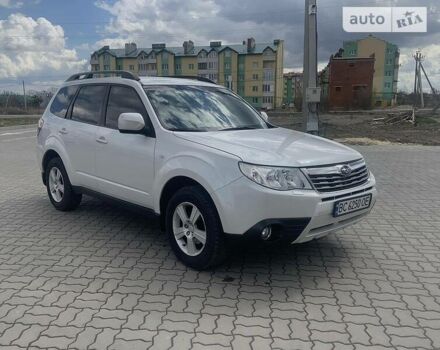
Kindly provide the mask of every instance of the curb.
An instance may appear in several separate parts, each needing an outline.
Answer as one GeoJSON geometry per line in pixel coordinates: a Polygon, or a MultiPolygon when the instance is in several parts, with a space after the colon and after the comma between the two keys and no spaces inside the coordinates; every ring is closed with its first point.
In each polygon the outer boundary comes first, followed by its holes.
{"type": "Polygon", "coordinates": [[[3,131],[18,130],[30,128],[28,129],[35,129],[38,124],[36,123],[34,124],[18,125],[12,126],[0,127],[0,132],[3,131]]]}

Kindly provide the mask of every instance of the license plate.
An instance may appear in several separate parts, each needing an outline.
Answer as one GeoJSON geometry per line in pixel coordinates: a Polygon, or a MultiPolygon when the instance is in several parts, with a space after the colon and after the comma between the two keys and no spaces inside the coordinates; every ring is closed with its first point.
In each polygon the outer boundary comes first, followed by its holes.
{"type": "Polygon", "coordinates": [[[362,196],[345,200],[338,201],[334,203],[333,217],[337,217],[365,209],[370,207],[371,203],[372,195],[370,194],[368,195],[362,196]]]}

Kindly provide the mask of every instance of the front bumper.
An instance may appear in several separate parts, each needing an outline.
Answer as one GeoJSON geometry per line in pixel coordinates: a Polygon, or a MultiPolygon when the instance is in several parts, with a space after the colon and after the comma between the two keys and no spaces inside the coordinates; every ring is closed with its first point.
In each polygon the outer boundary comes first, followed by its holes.
{"type": "Polygon", "coordinates": [[[358,222],[370,212],[376,201],[377,194],[374,177],[371,173],[369,181],[361,186],[342,191],[330,193],[320,193],[311,190],[277,191],[263,187],[243,177],[220,189],[213,193],[224,231],[229,234],[240,235],[254,235],[261,231],[267,224],[274,224],[281,236],[293,243],[300,243],[324,236],[330,233],[358,222]],[[372,200],[369,208],[335,218],[333,214],[334,203],[339,200],[352,198],[366,194],[372,194],[372,200]]]}

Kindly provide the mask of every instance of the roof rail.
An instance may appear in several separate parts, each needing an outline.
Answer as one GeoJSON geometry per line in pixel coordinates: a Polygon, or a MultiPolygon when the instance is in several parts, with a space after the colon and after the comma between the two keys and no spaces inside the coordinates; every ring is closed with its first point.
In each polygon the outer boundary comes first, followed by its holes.
{"type": "Polygon", "coordinates": [[[130,72],[121,70],[108,70],[106,71],[97,71],[83,72],[75,74],[69,77],[66,81],[66,82],[85,79],[93,79],[95,74],[96,75],[112,74],[116,76],[120,76],[122,78],[134,80],[138,81],[140,80],[138,76],[130,72]]]}
{"type": "Polygon", "coordinates": [[[188,79],[192,80],[196,80],[209,83],[216,84],[217,86],[217,83],[208,78],[197,76],[192,76],[181,75],[177,76],[168,76],[166,77],[175,78],[188,79]]]}

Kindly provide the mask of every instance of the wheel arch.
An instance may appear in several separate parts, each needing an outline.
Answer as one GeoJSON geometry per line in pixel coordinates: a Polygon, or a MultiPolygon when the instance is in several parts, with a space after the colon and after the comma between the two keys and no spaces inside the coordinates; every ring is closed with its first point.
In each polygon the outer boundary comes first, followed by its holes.
{"type": "Polygon", "coordinates": [[[171,178],[166,182],[162,189],[160,193],[159,204],[159,208],[161,227],[163,230],[165,227],[165,218],[166,208],[170,200],[175,193],[182,188],[192,186],[197,187],[205,193],[212,203],[220,219],[220,223],[222,222],[219,213],[216,203],[214,199],[209,192],[201,183],[190,177],[181,175],[179,175],[171,178]]]}
{"type": "Polygon", "coordinates": [[[59,154],[59,153],[52,149],[50,149],[46,151],[42,159],[42,177],[44,185],[46,185],[46,169],[49,162],[51,160],[58,157],[59,158],[62,160],[62,158],[59,154]]]}

